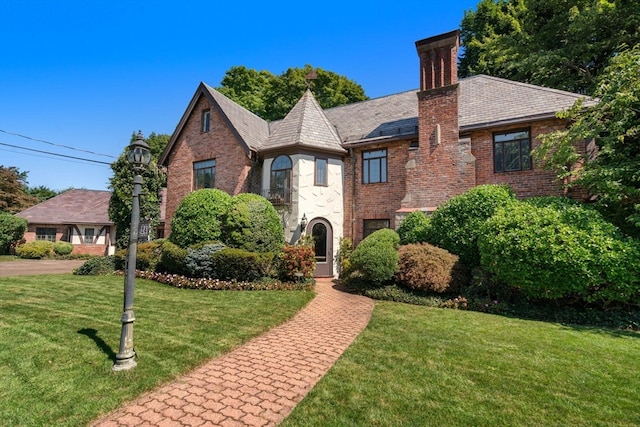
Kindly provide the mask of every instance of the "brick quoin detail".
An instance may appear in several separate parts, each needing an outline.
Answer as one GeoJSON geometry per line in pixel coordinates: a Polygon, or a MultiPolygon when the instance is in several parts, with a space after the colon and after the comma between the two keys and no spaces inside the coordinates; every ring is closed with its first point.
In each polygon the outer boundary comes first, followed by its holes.
{"type": "Polygon", "coordinates": [[[168,159],[167,184],[167,199],[165,233],[166,238],[170,235],[171,229],[170,221],[182,199],[193,190],[193,163],[198,161],[216,159],[215,187],[232,195],[249,191],[250,180],[249,175],[252,163],[247,154],[242,144],[228,126],[226,122],[217,109],[213,107],[206,96],[201,95],[181,132],[178,136],[174,147],[168,159]],[[202,112],[211,109],[210,128],[209,132],[202,132],[201,120],[202,112]]]}

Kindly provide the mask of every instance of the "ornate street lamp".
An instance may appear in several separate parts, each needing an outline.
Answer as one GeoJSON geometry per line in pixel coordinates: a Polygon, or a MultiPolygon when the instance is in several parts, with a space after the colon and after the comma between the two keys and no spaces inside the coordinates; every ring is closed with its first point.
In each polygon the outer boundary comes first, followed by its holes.
{"type": "Polygon", "coordinates": [[[136,264],[136,256],[140,217],[139,197],[142,191],[143,179],[141,175],[151,161],[151,153],[150,148],[144,140],[143,133],[139,131],[135,141],[129,146],[127,158],[135,174],[133,181],[132,204],[130,230],[130,235],[127,253],[127,260],[124,284],[124,301],[123,314],[121,319],[122,325],[119,351],[112,371],[128,370],[137,366],[133,344],[133,323],[135,319],[133,308],[136,264]]]}

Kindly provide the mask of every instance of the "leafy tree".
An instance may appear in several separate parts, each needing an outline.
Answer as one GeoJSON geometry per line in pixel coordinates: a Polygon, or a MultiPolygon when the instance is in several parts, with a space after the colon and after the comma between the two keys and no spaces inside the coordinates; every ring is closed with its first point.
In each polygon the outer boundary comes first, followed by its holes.
{"type": "Polygon", "coordinates": [[[28,172],[22,172],[17,168],[11,166],[7,167],[0,165],[0,211],[4,212],[15,213],[23,210],[38,203],[38,199],[27,192],[27,176],[28,172]]]}
{"type": "Polygon", "coordinates": [[[599,103],[586,109],[580,99],[569,111],[560,113],[559,117],[570,121],[568,128],[542,136],[542,144],[533,152],[536,157],[544,161],[545,166],[554,170],[559,178],[570,186],[581,186],[597,197],[597,206],[627,233],[640,236],[640,43],[632,48],[617,55],[602,74],[594,95],[599,98],[599,103]],[[576,140],[595,140],[598,155],[593,159],[589,158],[592,154],[579,151],[575,145],[576,140]]]}
{"type": "Polygon", "coordinates": [[[319,68],[315,69],[310,65],[306,65],[302,68],[290,68],[281,74],[276,76],[267,71],[258,71],[241,66],[233,67],[227,71],[218,90],[239,104],[266,120],[278,120],[285,116],[302,96],[307,88],[307,76],[312,72],[316,72],[316,77],[311,84],[316,98],[323,109],[368,99],[362,87],[355,82],[336,73],[319,68]]]}
{"type": "MultiPolygon", "coordinates": [[[[126,148],[116,161],[110,165],[114,173],[110,179],[109,188],[112,192],[109,205],[109,218],[116,226],[116,245],[119,249],[127,247],[130,230],[133,184],[134,173],[126,157],[126,148]]],[[[148,140],[152,153],[152,162],[142,174],[143,179],[142,194],[139,199],[140,203],[140,219],[150,219],[152,232],[158,224],[160,217],[160,202],[158,194],[160,190],[166,183],[166,175],[157,165],[158,157],[164,148],[160,149],[161,141],[168,140],[168,135],[157,135],[153,132],[148,140]]],[[[136,134],[132,134],[131,143],[135,140],[136,134]]]]}
{"type": "Polygon", "coordinates": [[[61,193],[51,189],[45,186],[41,185],[37,187],[30,187],[27,192],[32,196],[38,199],[38,203],[42,202],[56,196],[61,193]]]}
{"type": "Polygon", "coordinates": [[[21,240],[27,228],[27,221],[20,217],[15,216],[7,212],[0,212],[0,254],[7,254],[15,244],[21,240]]]}
{"type": "Polygon", "coordinates": [[[481,0],[476,11],[466,11],[461,27],[461,38],[464,51],[460,61],[460,75],[464,77],[482,73],[545,86],[582,93],[593,93],[597,78],[623,45],[632,46],[640,42],[640,5],[637,1],[619,0],[481,0]]]}

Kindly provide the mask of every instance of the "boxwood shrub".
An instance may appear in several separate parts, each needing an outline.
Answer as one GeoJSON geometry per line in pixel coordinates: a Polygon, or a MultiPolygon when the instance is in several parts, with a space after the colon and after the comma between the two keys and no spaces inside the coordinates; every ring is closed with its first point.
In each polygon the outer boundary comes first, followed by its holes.
{"type": "Polygon", "coordinates": [[[73,246],[71,243],[67,242],[59,241],[60,242],[55,242],[53,245],[53,250],[56,255],[63,256],[71,254],[73,250],[73,246]]]}
{"type": "Polygon", "coordinates": [[[427,239],[427,234],[430,222],[428,217],[422,211],[414,211],[407,215],[398,228],[398,234],[400,238],[400,244],[405,245],[415,243],[425,242],[427,239]]]}
{"type": "Polygon", "coordinates": [[[377,287],[390,280],[397,271],[398,267],[398,250],[400,239],[398,235],[394,230],[388,229],[382,229],[374,232],[361,241],[354,250],[350,258],[352,272],[349,278],[347,278],[347,284],[354,283],[355,280],[361,284],[367,284],[377,287]]]}
{"type": "Polygon", "coordinates": [[[273,253],[264,253],[250,252],[242,249],[232,248],[227,248],[215,253],[212,258],[213,269],[220,280],[255,281],[267,276],[272,268],[270,268],[274,257],[273,253]]]}
{"type": "Polygon", "coordinates": [[[480,254],[477,244],[477,240],[483,223],[493,215],[497,208],[507,205],[516,201],[514,192],[508,187],[503,185],[482,185],[469,190],[461,195],[454,197],[437,208],[430,218],[427,241],[450,252],[459,256],[461,261],[470,268],[480,265],[480,254]]]}
{"type": "Polygon", "coordinates": [[[172,242],[184,248],[199,243],[209,241],[220,241],[222,237],[222,226],[225,222],[231,205],[231,196],[223,191],[216,189],[201,189],[188,194],[179,204],[171,222],[171,234],[169,238],[172,242]]]}
{"type": "Polygon", "coordinates": [[[186,273],[185,265],[188,252],[188,250],[180,247],[167,239],[162,246],[162,250],[157,268],[158,271],[181,275],[186,273]]]}
{"type": "Polygon", "coordinates": [[[242,249],[253,252],[279,252],[284,244],[284,232],[279,215],[270,202],[259,194],[243,193],[233,197],[231,202],[230,211],[223,226],[222,241],[228,246],[242,249]]]}

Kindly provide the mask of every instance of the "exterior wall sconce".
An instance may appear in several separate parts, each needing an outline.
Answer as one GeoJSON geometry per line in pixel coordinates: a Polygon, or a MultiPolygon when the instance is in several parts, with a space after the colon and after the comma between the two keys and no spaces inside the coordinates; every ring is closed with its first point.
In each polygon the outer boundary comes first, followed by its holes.
{"type": "Polygon", "coordinates": [[[305,229],[307,225],[307,219],[306,214],[303,214],[303,217],[301,218],[300,225],[300,230],[302,233],[305,229]]]}

